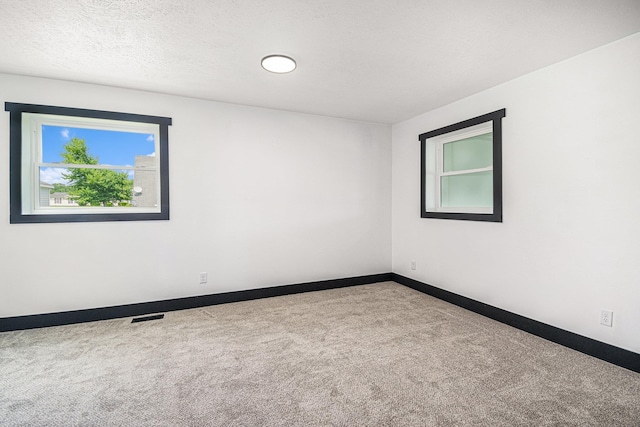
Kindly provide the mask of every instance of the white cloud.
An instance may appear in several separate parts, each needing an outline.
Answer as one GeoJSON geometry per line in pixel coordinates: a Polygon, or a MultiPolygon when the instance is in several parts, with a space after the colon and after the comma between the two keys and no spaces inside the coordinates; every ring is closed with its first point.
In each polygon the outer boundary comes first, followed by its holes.
{"type": "Polygon", "coordinates": [[[154,151],[153,153],[146,155],[149,157],[155,157],[156,155],[156,154],[154,151]]]}
{"type": "Polygon", "coordinates": [[[49,167],[40,170],[40,181],[50,184],[60,183],[65,185],[68,184],[68,181],[62,177],[62,174],[67,172],[67,169],[63,168],[53,168],[49,167]]]}
{"type": "Polygon", "coordinates": [[[147,138],[146,140],[152,142],[150,141],[154,141],[154,135],[152,134],[150,134],[147,138]]]}
{"type": "Polygon", "coordinates": [[[62,137],[65,139],[69,139],[69,129],[64,128],[61,132],[60,131],[62,137]]]}

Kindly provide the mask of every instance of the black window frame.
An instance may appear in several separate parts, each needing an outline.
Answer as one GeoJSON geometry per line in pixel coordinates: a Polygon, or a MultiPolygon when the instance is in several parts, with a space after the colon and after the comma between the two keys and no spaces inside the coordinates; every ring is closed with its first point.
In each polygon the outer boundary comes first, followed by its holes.
{"type": "Polygon", "coordinates": [[[501,109],[496,111],[466,120],[434,130],[420,134],[418,138],[421,144],[421,175],[420,179],[421,203],[421,218],[431,218],[461,220],[496,222],[503,222],[502,197],[502,120],[506,115],[506,109],[501,109]],[[492,155],[493,167],[493,206],[492,213],[470,213],[427,211],[426,206],[426,191],[428,190],[426,180],[427,162],[426,157],[427,143],[428,139],[488,122],[492,122],[493,151],[492,155]]]}
{"type": "Polygon", "coordinates": [[[157,220],[169,220],[169,167],[168,144],[168,128],[172,123],[172,118],[155,116],[107,111],[9,102],[5,102],[5,111],[10,112],[10,223],[52,223],[85,222],[128,221],[157,220]],[[40,214],[22,212],[22,113],[30,113],[122,121],[154,124],[159,126],[160,212],[134,212],[40,214]]]}

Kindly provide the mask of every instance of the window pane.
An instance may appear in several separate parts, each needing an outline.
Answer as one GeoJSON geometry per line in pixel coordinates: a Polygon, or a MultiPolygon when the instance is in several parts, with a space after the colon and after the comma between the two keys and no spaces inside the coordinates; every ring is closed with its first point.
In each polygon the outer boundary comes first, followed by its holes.
{"type": "MultiPolygon", "coordinates": [[[[136,207],[158,207],[158,195],[157,191],[158,185],[158,175],[157,170],[144,170],[136,169],[133,173],[132,205],[136,207]]],[[[155,157],[145,156],[136,156],[135,163],[136,168],[143,168],[155,166],[155,157]]]]}
{"type": "Polygon", "coordinates": [[[133,166],[137,156],[147,156],[155,158],[155,138],[154,134],[131,132],[48,125],[42,125],[42,163],[64,163],[133,166]]]}
{"type": "Polygon", "coordinates": [[[441,177],[441,205],[443,208],[466,207],[493,207],[493,171],[484,171],[480,172],[441,177]]]}
{"type": "Polygon", "coordinates": [[[493,133],[489,133],[476,136],[444,144],[444,156],[443,160],[444,172],[483,168],[492,166],[492,157],[493,133]]]}
{"type": "MultiPolygon", "coordinates": [[[[40,187],[38,200],[39,207],[76,207],[80,208],[95,207],[120,207],[157,208],[158,204],[157,180],[158,176],[158,170],[125,170],[109,169],[40,167],[40,187]]],[[[143,161],[153,162],[152,158],[144,156],[143,161]]]]}

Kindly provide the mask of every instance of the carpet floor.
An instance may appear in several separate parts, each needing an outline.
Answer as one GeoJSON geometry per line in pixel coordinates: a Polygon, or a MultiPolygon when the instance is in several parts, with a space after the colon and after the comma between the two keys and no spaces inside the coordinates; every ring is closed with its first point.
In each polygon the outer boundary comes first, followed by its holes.
{"type": "Polygon", "coordinates": [[[165,313],[164,319],[131,324],[131,318],[29,330],[0,333],[0,426],[510,426],[640,426],[640,374],[610,364],[518,330],[392,282],[374,284],[165,313]]]}

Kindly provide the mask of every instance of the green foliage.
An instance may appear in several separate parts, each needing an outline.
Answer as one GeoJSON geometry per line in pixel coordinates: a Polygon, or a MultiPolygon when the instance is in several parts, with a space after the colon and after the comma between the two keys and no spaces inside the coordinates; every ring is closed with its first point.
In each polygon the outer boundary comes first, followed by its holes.
{"type": "MultiPolygon", "coordinates": [[[[120,205],[131,199],[133,183],[129,178],[127,173],[104,169],[69,168],[62,176],[70,182],[67,190],[72,198],[81,206],[109,206],[120,205]]],[[[65,152],[61,153],[64,163],[73,164],[98,165],[98,158],[91,156],[84,140],[77,138],[72,138],[69,143],[64,146],[65,152]]]]}
{"type": "Polygon", "coordinates": [[[53,186],[53,190],[50,192],[55,193],[67,193],[71,190],[70,189],[67,185],[60,183],[54,183],[53,186]]]}
{"type": "Polygon", "coordinates": [[[64,146],[65,152],[61,153],[62,158],[64,163],[75,164],[82,164],[89,165],[98,164],[98,159],[93,157],[88,153],[88,149],[84,140],[74,137],[64,146]]]}

